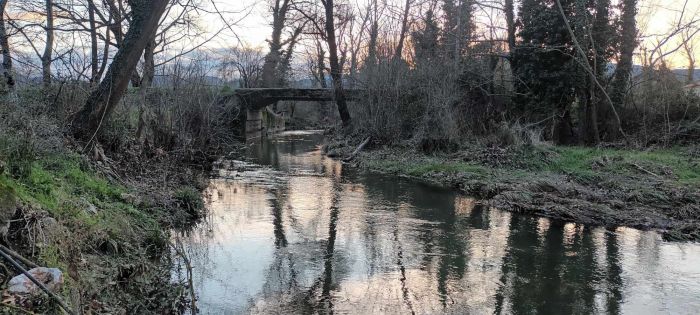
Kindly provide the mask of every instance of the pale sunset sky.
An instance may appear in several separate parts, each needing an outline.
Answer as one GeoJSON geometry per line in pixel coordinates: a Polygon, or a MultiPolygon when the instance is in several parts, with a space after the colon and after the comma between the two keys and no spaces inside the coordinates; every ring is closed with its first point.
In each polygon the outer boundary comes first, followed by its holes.
{"type": "MultiPolygon", "coordinates": [[[[651,47],[660,38],[664,37],[678,22],[680,17],[683,24],[700,18],[700,0],[639,0],[638,27],[640,31],[640,38],[641,46],[651,47]],[[685,5],[685,12],[681,19],[681,13],[685,5]]],[[[268,1],[242,0],[227,2],[221,1],[216,3],[220,9],[249,12],[248,16],[238,23],[236,30],[238,36],[246,45],[267,48],[266,41],[270,35],[271,29],[269,25],[271,18],[268,7],[268,1]]],[[[680,50],[668,56],[667,60],[672,68],[686,68],[687,60],[684,51],[680,50]]],[[[233,37],[216,40],[214,45],[226,47],[236,46],[236,41],[233,37]]],[[[700,61],[700,35],[696,35],[693,41],[696,47],[695,59],[700,61]]],[[[221,21],[210,20],[206,22],[211,30],[221,27],[221,21]]],[[[667,46],[671,49],[677,47],[680,39],[678,38],[671,41],[667,46]]],[[[700,20],[694,27],[700,27],[700,20]]],[[[365,1],[351,1],[362,3],[365,1]]]]}

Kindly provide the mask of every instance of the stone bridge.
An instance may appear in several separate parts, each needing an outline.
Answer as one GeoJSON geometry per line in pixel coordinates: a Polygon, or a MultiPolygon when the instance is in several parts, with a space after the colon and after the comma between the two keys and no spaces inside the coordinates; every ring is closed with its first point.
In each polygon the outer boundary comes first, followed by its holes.
{"type": "MultiPolygon", "coordinates": [[[[280,101],[335,101],[334,89],[302,88],[239,88],[234,91],[234,95],[238,98],[242,107],[246,109],[246,121],[245,130],[247,138],[253,138],[260,137],[266,126],[262,123],[265,118],[269,130],[273,132],[284,130],[284,119],[265,107],[280,101]]],[[[361,97],[363,90],[351,89],[343,89],[344,93],[348,101],[358,100],[361,97]]]]}

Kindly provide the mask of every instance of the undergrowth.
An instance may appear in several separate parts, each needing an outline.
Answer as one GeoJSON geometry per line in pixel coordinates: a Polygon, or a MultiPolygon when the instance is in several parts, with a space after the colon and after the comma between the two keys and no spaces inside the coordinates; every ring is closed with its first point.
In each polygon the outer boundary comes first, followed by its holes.
{"type": "MultiPolygon", "coordinates": [[[[126,309],[131,309],[127,296],[136,292],[109,290],[103,286],[107,283],[116,284],[120,281],[155,281],[151,284],[167,288],[168,277],[157,279],[149,272],[158,270],[160,254],[166,249],[168,234],[159,223],[158,217],[165,215],[165,210],[159,211],[150,208],[148,213],[122,198],[127,189],[111,182],[89,168],[89,164],[73,153],[42,158],[32,162],[27,176],[12,177],[7,174],[0,175],[0,185],[11,189],[23,205],[19,220],[23,222],[11,234],[11,238],[17,243],[39,242],[34,256],[38,264],[62,269],[66,278],[65,293],[77,290],[88,293],[101,302],[113,300],[117,304],[124,304],[126,309]],[[32,216],[51,217],[60,223],[60,227],[47,226],[40,221],[36,223],[27,218],[32,216]],[[139,266],[150,270],[132,274],[125,278],[124,267],[139,266]],[[28,224],[41,231],[42,239],[36,239],[36,235],[22,231],[28,224]],[[104,283],[96,282],[94,277],[103,278],[104,283]],[[94,275],[91,269],[103,270],[94,275]],[[72,269],[81,271],[66,272],[72,269]],[[140,279],[127,279],[133,276],[140,279]]],[[[153,309],[164,309],[160,306],[153,309]]]]}

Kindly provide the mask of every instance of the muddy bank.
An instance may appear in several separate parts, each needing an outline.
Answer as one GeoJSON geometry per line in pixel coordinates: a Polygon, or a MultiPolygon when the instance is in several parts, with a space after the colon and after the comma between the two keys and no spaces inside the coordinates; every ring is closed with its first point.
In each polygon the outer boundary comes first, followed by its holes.
{"type": "MultiPolygon", "coordinates": [[[[394,174],[453,188],[471,196],[479,198],[483,204],[505,210],[600,226],[628,226],[643,229],[659,229],[667,239],[682,240],[700,240],[700,150],[690,147],[667,150],[633,151],[629,150],[562,147],[543,145],[533,146],[493,147],[475,146],[462,148],[453,153],[434,153],[429,155],[418,153],[412,147],[380,147],[375,144],[354,157],[350,164],[375,171],[394,174]]],[[[342,158],[350,155],[360,141],[334,139],[323,148],[328,155],[342,158]]]]}

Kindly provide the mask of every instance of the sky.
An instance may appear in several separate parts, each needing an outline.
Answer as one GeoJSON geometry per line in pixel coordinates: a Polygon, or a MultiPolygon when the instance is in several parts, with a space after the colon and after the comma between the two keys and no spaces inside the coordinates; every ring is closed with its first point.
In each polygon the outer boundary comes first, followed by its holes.
{"type": "MultiPolygon", "coordinates": [[[[640,0],[638,7],[639,12],[637,21],[639,30],[642,35],[640,46],[651,46],[678,22],[680,14],[685,5],[685,13],[682,20],[686,23],[691,20],[700,18],[700,0],[640,0]]],[[[270,35],[271,29],[269,25],[272,19],[268,8],[267,1],[251,0],[227,1],[218,0],[217,5],[223,10],[246,12],[247,16],[236,25],[236,34],[242,43],[249,46],[267,48],[266,41],[270,35]]],[[[684,68],[687,63],[684,52],[679,51],[668,56],[669,66],[673,68],[684,68]]],[[[237,45],[237,39],[233,37],[224,37],[213,44],[222,47],[229,47],[237,45]]],[[[211,19],[206,22],[209,28],[213,30],[224,26],[220,19],[211,19]]],[[[695,41],[698,48],[694,58],[700,61],[700,35],[697,35],[695,41]]],[[[673,40],[669,46],[676,47],[679,40],[673,40]]],[[[237,16],[243,16],[243,13],[238,13],[237,16]]]]}

